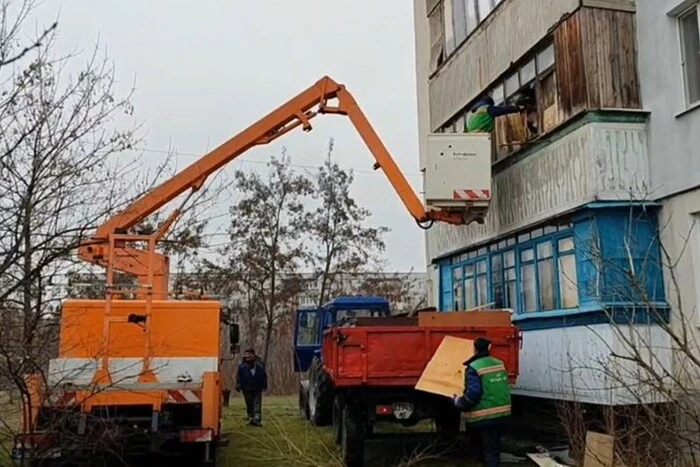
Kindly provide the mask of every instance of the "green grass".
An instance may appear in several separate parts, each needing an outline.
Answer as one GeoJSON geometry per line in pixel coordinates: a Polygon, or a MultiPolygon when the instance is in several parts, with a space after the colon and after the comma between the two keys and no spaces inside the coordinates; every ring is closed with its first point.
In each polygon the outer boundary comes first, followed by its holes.
{"type": "Polygon", "coordinates": [[[10,465],[10,456],[13,443],[13,436],[19,427],[20,417],[20,411],[18,405],[13,403],[6,404],[0,404],[0,466],[10,465]]]}
{"type": "MultiPolygon", "coordinates": [[[[331,427],[318,428],[305,421],[299,416],[296,397],[263,397],[263,428],[246,426],[244,403],[241,397],[235,397],[224,414],[224,434],[230,441],[228,446],[220,448],[218,463],[220,467],[236,466],[259,467],[308,466],[343,466],[339,451],[333,441],[331,427]]],[[[430,430],[430,423],[422,423],[413,428],[405,428],[392,424],[378,428],[377,432],[406,433],[406,439],[369,440],[366,445],[366,466],[389,466],[466,466],[464,459],[457,455],[447,456],[423,437],[415,434],[430,430]]]]}
{"type": "Polygon", "coordinates": [[[229,438],[229,444],[219,451],[218,465],[223,466],[267,467],[280,466],[342,466],[339,455],[333,442],[331,430],[324,428],[314,428],[300,418],[295,397],[263,397],[263,428],[246,426],[245,409],[242,397],[234,397],[224,415],[223,433],[229,438]]]}
{"type": "MultiPolygon", "coordinates": [[[[330,427],[317,428],[299,416],[296,397],[263,397],[263,428],[246,426],[245,409],[242,397],[234,397],[231,401],[231,406],[225,409],[223,420],[223,432],[229,443],[219,449],[217,467],[343,467],[339,451],[332,439],[332,431],[330,427]]],[[[414,428],[406,428],[393,424],[376,427],[377,432],[405,433],[406,437],[368,441],[366,445],[366,465],[379,467],[390,466],[410,467],[469,466],[460,454],[447,454],[422,436],[416,436],[416,432],[426,432],[431,430],[430,422],[423,422],[414,428]]],[[[12,433],[0,421],[0,466],[11,465],[8,454],[12,444],[12,433]]],[[[16,409],[5,406],[0,408],[1,421],[14,425],[19,422],[19,414],[16,409]]]]}

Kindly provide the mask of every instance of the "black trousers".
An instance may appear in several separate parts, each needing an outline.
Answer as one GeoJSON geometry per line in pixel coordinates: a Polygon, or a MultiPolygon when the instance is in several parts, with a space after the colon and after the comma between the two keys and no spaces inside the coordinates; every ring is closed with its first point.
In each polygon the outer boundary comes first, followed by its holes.
{"type": "Polygon", "coordinates": [[[243,391],[242,390],[245,402],[248,420],[254,422],[261,422],[261,417],[262,393],[261,391],[243,391]]]}
{"type": "Polygon", "coordinates": [[[500,467],[501,439],[504,429],[503,423],[494,423],[481,426],[471,427],[471,445],[473,452],[479,453],[479,460],[483,462],[488,467],[500,467]]]}

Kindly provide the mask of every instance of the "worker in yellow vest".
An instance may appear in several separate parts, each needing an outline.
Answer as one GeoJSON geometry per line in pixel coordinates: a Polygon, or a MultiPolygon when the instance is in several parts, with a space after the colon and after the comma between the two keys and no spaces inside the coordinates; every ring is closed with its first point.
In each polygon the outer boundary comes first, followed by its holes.
{"type": "Polygon", "coordinates": [[[481,438],[484,461],[488,467],[500,467],[500,442],[505,425],[511,414],[511,392],[507,374],[503,361],[491,356],[489,352],[491,342],[483,338],[477,338],[474,343],[475,354],[464,363],[465,367],[465,388],[462,396],[453,395],[453,404],[462,411],[468,427],[474,428],[472,432],[477,431],[481,438]]]}

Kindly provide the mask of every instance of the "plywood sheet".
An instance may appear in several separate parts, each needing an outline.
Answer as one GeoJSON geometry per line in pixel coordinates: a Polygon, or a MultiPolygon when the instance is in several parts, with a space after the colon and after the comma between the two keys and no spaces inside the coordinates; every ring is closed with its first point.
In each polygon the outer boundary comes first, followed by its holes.
{"type": "Polygon", "coordinates": [[[588,431],[586,437],[586,441],[584,463],[584,467],[613,467],[614,439],[612,436],[604,434],[588,431]]]}
{"type": "Polygon", "coordinates": [[[536,464],[541,467],[566,467],[565,465],[560,463],[556,462],[556,460],[552,459],[548,453],[528,453],[527,456],[536,464]]]}
{"type": "Polygon", "coordinates": [[[507,310],[492,310],[488,311],[458,312],[418,312],[418,322],[419,326],[434,327],[446,326],[483,327],[509,327],[511,324],[511,311],[507,310]]]}
{"type": "Polygon", "coordinates": [[[445,336],[416,384],[415,389],[452,398],[453,394],[462,394],[464,390],[464,374],[465,368],[463,363],[473,355],[473,341],[449,336],[445,336]]]}

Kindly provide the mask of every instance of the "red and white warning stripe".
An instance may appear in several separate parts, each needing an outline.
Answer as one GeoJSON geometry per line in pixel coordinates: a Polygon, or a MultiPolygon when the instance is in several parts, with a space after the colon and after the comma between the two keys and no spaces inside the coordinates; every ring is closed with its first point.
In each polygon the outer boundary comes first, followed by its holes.
{"type": "Polygon", "coordinates": [[[180,442],[184,443],[188,443],[211,442],[213,439],[213,434],[211,429],[188,429],[184,430],[181,430],[179,434],[180,442]]]}
{"type": "Polygon", "coordinates": [[[491,190],[461,189],[463,190],[453,190],[453,200],[487,200],[491,199],[491,190]]]}
{"type": "Polygon", "coordinates": [[[207,443],[212,441],[214,437],[211,430],[207,428],[202,429],[198,428],[193,428],[195,429],[180,430],[180,443],[207,443]]]}
{"type": "Polygon", "coordinates": [[[185,390],[167,390],[168,396],[165,402],[172,403],[197,403],[201,402],[201,391],[185,390]]]}

